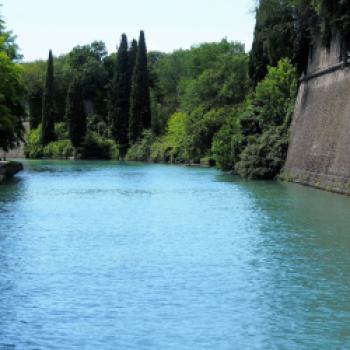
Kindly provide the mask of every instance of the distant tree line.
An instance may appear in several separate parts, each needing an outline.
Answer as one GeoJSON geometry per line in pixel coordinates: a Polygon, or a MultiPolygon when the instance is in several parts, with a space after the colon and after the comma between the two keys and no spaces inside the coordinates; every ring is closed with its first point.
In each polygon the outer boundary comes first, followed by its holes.
{"type": "Polygon", "coordinates": [[[13,115],[18,115],[17,133],[11,132],[12,141],[6,143],[8,149],[22,136],[20,115],[24,116],[23,101],[27,103],[31,131],[27,138],[26,153],[28,157],[70,157],[74,155],[84,158],[113,158],[160,162],[215,164],[219,167],[249,178],[274,178],[279,172],[285,161],[288,147],[288,133],[294,106],[299,76],[306,70],[310,49],[320,37],[325,45],[329,45],[332,37],[339,34],[342,44],[342,58],[348,55],[350,39],[350,6],[346,0],[259,0],[256,9],[256,21],[252,50],[247,54],[243,44],[224,39],[219,42],[196,45],[187,50],[177,50],[171,53],[147,52],[144,33],[140,32],[140,39],[129,42],[123,33],[117,52],[108,55],[104,42],[97,41],[90,44],[76,47],[66,55],[54,57],[50,51],[48,62],[40,61],[21,64],[24,74],[16,62],[18,54],[12,36],[7,34],[6,57],[18,73],[17,91],[14,95],[22,109],[13,109],[13,115]],[[27,88],[20,82],[23,77],[27,88]]]}
{"type": "MultiPolygon", "coordinates": [[[[41,99],[35,95],[37,84],[33,85],[33,98],[29,101],[31,129],[35,130],[41,122],[41,136],[35,138],[35,142],[40,139],[43,148],[34,147],[34,153],[28,156],[41,156],[45,147],[52,143],[56,142],[56,146],[62,145],[62,141],[67,145],[66,140],[59,140],[55,130],[55,124],[61,122],[61,127],[66,127],[71,144],[75,150],[75,154],[83,149],[87,132],[91,131],[97,133],[99,137],[113,140],[119,147],[119,156],[124,157],[130,145],[141,139],[143,130],[151,128],[151,118],[150,95],[146,44],[144,32],[140,31],[139,43],[134,39],[129,47],[126,34],[122,35],[120,44],[116,55],[108,56],[103,42],[97,42],[81,47],[76,47],[66,56],[58,58],[59,73],[55,75],[53,54],[50,49],[44,88],[41,99]],[[62,93],[58,91],[57,86],[66,83],[66,97],[62,104],[62,93]],[[63,117],[59,115],[59,110],[64,113],[63,117]]],[[[31,69],[38,64],[28,64],[28,81],[30,82],[31,69]]],[[[29,153],[33,152],[30,141],[27,149],[29,153]]]]}

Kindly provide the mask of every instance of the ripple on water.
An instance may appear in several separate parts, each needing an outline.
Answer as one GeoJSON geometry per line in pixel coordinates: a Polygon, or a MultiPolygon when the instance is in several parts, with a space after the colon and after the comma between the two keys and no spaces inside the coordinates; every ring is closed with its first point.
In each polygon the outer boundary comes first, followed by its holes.
{"type": "Polygon", "coordinates": [[[212,169],[205,169],[131,163],[106,162],[26,161],[24,173],[0,188],[0,349],[277,349],[350,349],[350,311],[349,198],[292,185],[272,182],[248,182],[212,169]]]}

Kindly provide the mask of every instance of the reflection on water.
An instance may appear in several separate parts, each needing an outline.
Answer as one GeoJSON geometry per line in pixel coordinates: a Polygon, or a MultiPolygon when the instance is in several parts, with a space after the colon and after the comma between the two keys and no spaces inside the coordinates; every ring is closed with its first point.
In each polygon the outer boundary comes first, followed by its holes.
{"type": "Polygon", "coordinates": [[[74,162],[26,161],[26,170],[0,189],[0,348],[10,346],[19,349],[303,349],[350,349],[350,261],[349,198],[290,184],[267,182],[249,182],[209,169],[112,162],[74,162]]]}

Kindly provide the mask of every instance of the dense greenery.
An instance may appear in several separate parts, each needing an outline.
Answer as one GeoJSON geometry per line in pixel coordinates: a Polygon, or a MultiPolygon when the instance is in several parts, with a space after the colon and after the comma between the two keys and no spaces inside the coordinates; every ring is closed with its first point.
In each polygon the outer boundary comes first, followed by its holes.
{"type": "Polygon", "coordinates": [[[143,130],[151,128],[151,119],[150,98],[149,83],[147,57],[147,50],[145,40],[144,32],[141,31],[138,45],[135,65],[133,69],[131,88],[130,103],[129,135],[131,144],[137,142],[140,138],[143,130]]]}
{"type": "MultiPolygon", "coordinates": [[[[56,58],[50,53],[48,62],[39,61],[23,64],[25,79],[28,87],[27,102],[32,131],[28,137],[26,151],[28,157],[47,157],[120,158],[130,160],[181,163],[216,164],[221,168],[248,178],[274,178],[279,172],[285,161],[288,145],[288,134],[297,88],[297,78],[306,70],[310,48],[316,38],[321,36],[327,44],[331,36],[339,34],[342,40],[343,57],[347,56],[350,40],[350,9],[347,2],[340,0],[259,0],[256,7],[256,23],[252,50],[247,54],[243,44],[224,39],[220,42],[197,45],[188,50],[178,50],[171,53],[147,52],[144,31],[140,32],[139,41],[133,40],[129,43],[124,33],[116,53],[108,54],[104,42],[96,41],[89,45],[77,46],[67,54],[56,58]]],[[[19,68],[12,60],[19,58],[12,34],[2,34],[0,57],[1,69],[7,66],[1,60],[7,60],[8,69],[14,69],[18,77],[15,90],[0,86],[2,90],[17,92],[12,95],[19,107],[24,91],[19,68]]],[[[9,132],[12,137],[5,142],[8,148],[21,137],[21,119],[16,116],[10,125],[17,124],[18,130],[9,132]]],[[[21,113],[13,115],[24,115],[22,107],[21,113]]]]}
{"type": "Polygon", "coordinates": [[[23,129],[22,122],[25,115],[24,105],[25,87],[21,68],[15,61],[19,56],[17,47],[15,43],[15,38],[10,31],[7,31],[5,27],[5,22],[0,18],[0,103],[0,149],[7,151],[11,148],[16,146],[19,141],[21,141],[23,133],[23,129]]]}
{"type": "Polygon", "coordinates": [[[87,127],[87,119],[84,108],[83,99],[83,95],[81,81],[76,75],[73,80],[69,88],[67,98],[67,105],[66,116],[68,123],[70,140],[72,144],[75,148],[79,148],[84,141],[86,135],[87,127]]]}
{"type": "Polygon", "coordinates": [[[54,126],[55,121],[56,117],[56,112],[54,96],[54,76],[53,57],[51,49],[49,53],[48,65],[47,70],[45,87],[43,96],[42,107],[42,141],[43,145],[47,145],[51,142],[55,141],[54,126]]]}
{"type": "Polygon", "coordinates": [[[109,116],[111,123],[112,136],[120,146],[122,155],[125,155],[129,142],[129,122],[130,100],[131,76],[132,71],[128,49],[127,35],[123,34],[119,48],[116,61],[114,74],[111,85],[110,94],[109,116]]]}

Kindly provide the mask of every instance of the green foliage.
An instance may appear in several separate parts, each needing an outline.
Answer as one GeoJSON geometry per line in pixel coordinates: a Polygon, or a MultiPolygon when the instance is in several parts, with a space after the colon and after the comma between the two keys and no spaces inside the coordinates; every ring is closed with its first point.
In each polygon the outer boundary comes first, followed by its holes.
{"type": "Polygon", "coordinates": [[[213,139],[211,151],[216,162],[219,167],[225,170],[230,170],[234,169],[235,165],[239,160],[239,156],[244,148],[245,140],[244,136],[241,134],[239,117],[240,118],[243,108],[236,109],[238,110],[233,109],[228,115],[223,125],[220,130],[216,133],[213,139]]]}
{"type": "Polygon", "coordinates": [[[170,117],[165,135],[160,138],[158,138],[151,148],[151,154],[150,156],[152,161],[171,162],[171,163],[178,162],[182,162],[188,159],[187,146],[188,141],[186,129],[186,124],[188,116],[185,113],[177,112],[170,117]]]}
{"type": "MultiPolygon", "coordinates": [[[[129,74],[129,79],[131,79],[133,74],[134,69],[136,64],[138,49],[138,45],[137,40],[133,39],[130,46],[128,53],[129,74]]],[[[131,84],[131,80],[129,83],[131,84]]],[[[131,86],[130,87],[131,89],[131,86]]]]}
{"type": "Polygon", "coordinates": [[[224,108],[218,109],[212,109],[207,112],[199,107],[190,114],[186,121],[187,147],[189,157],[194,163],[199,163],[201,157],[210,155],[210,152],[214,135],[218,132],[224,123],[230,110],[224,108]]]}
{"type": "Polygon", "coordinates": [[[288,144],[288,131],[289,123],[285,123],[285,125],[273,127],[261,135],[251,139],[249,144],[240,155],[240,160],[235,165],[236,172],[243,177],[251,179],[272,179],[279,174],[280,171],[283,166],[287,156],[288,144]]]}
{"type": "Polygon", "coordinates": [[[4,52],[0,52],[0,75],[7,78],[0,79],[0,148],[6,151],[16,146],[18,142],[22,139],[23,131],[22,121],[25,114],[23,103],[23,100],[25,92],[25,88],[22,76],[22,71],[20,67],[12,61],[10,57],[4,52]]]}
{"type": "Polygon", "coordinates": [[[210,156],[207,156],[200,159],[200,165],[204,167],[214,167],[216,164],[216,162],[214,158],[210,156]]]}
{"type": "MultiPolygon", "coordinates": [[[[54,126],[58,136],[58,140],[50,143],[44,147],[41,142],[42,136],[42,129],[40,124],[36,129],[31,130],[27,138],[27,142],[25,146],[25,157],[34,159],[41,158],[45,158],[66,159],[74,156],[74,148],[71,141],[65,138],[69,134],[64,123],[58,123],[54,126]]],[[[119,151],[117,146],[113,140],[107,139],[102,137],[97,133],[89,130],[79,150],[79,156],[84,159],[119,159],[119,151]]]]}
{"type": "Polygon", "coordinates": [[[296,92],[297,92],[297,73],[290,60],[284,59],[278,63],[277,67],[270,67],[268,71],[268,76],[257,86],[253,103],[253,108],[259,116],[260,126],[263,131],[272,126],[277,126],[283,123],[291,104],[294,104],[296,92]]]}
{"type": "Polygon", "coordinates": [[[83,95],[81,81],[77,75],[73,80],[70,86],[67,97],[67,102],[66,119],[68,120],[69,128],[69,136],[72,143],[75,148],[80,147],[84,140],[86,134],[87,128],[87,119],[83,103],[83,95]]]}
{"type": "Polygon", "coordinates": [[[256,89],[255,96],[240,120],[241,134],[245,139],[240,145],[248,145],[243,148],[238,161],[236,156],[236,162],[234,166],[235,171],[243,177],[268,179],[273,178],[278,174],[283,165],[286,158],[288,145],[288,130],[295,101],[297,81],[297,75],[296,70],[291,64],[289,60],[285,59],[280,61],[277,67],[270,67],[267,75],[265,79],[259,83],[256,89]]]}
{"type": "Polygon", "coordinates": [[[60,122],[55,124],[55,133],[57,140],[65,140],[69,139],[69,134],[66,123],[62,122],[60,122]]]}
{"type": "Polygon", "coordinates": [[[56,109],[54,97],[54,76],[53,57],[51,49],[49,52],[49,56],[47,68],[46,81],[45,88],[43,96],[42,123],[42,142],[44,146],[51,142],[55,140],[54,127],[55,120],[56,116],[56,109]]]}
{"type": "Polygon", "coordinates": [[[221,55],[217,57],[216,64],[212,67],[204,70],[199,76],[194,79],[182,82],[182,90],[181,103],[184,110],[189,113],[196,108],[201,107],[206,110],[234,105],[240,103],[244,100],[249,88],[248,69],[248,56],[242,52],[234,55],[221,55]]]}
{"type": "Polygon", "coordinates": [[[6,24],[2,17],[0,13],[0,52],[3,52],[11,61],[18,60],[23,57],[19,54],[18,44],[17,46],[16,41],[16,36],[12,33],[14,32],[6,30],[6,24]]]}
{"type": "Polygon", "coordinates": [[[106,120],[103,116],[95,114],[88,114],[87,117],[87,130],[93,131],[97,133],[102,137],[105,138],[109,138],[109,126],[106,120]]]}
{"type": "MultiPolygon", "coordinates": [[[[130,66],[128,48],[127,37],[123,33],[116,60],[115,70],[111,86],[109,109],[109,116],[112,126],[112,136],[120,146],[121,155],[124,156],[128,147],[129,141],[128,135],[129,131],[130,94],[131,82],[131,76],[130,74],[132,70],[130,66]]],[[[132,48],[132,54],[135,55],[135,42],[132,48]]]]}
{"type": "Polygon", "coordinates": [[[43,151],[44,147],[42,145],[42,127],[40,123],[36,129],[31,129],[30,133],[27,136],[26,145],[25,143],[24,152],[26,157],[34,159],[41,158],[43,157],[43,151]]]}
{"type": "Polygon", "coordinates": [[[43,148],[42,156],[45,158],[62,159],[67,159],[73,156],[74,152],[74,149],[72,144],[70,140],[59,140],[50,143],[43,148]]]}
{"type": "Polygon", "coordinates": [[[269,66],[276,66],[279,61],[284,58],[289,58],[297,68],[299,74],[303,73],[306,69],[308,60],[309,49],[312,41],[312,27],[315,26],[315,13],[310,3],[310,0],[260,0],[256,9],[256,22],[252,47],[250,54],[249,73],[254,87],[266,76],[269,66]]]}
{"type": "Polygon", "coordinates": [[[350,5],[349,1],[339,0],[314,0],[313,5],[320,17],[321,21],[321,30],[325,43],[329,43],[334,32],[336,32],[340,34],[343,40],[343,56],[347,56],[348,52],[350,49],[350,5]]]}
{"type": "MultiPolygon", "coordinates": [[[[288,143],[288,131],[297,88],[297,73],[292,63],[298,64],[297,55],[301,52],[300,39],[296,35],[298,28],[307,27],[300,19],[301,7],[297,3],[309,0],[262,0],[257,11],[256,37],[250,60],[242,44],[225,40],[218,43],[206,43],[193,47],[189,50],[179,50],[169,54],[154,52],[147,54],[144,33],[140,33],[139,44],[134,40],[128,48],[127,37],[123,33],[117,54],[107,56],[103,42],[75,47],[68,55],[60,57],[55,64],[63,75],[61,89],[54,88],[55,101],[60,100],[57,96],[70,86],[66,103],[66,120],[55,125],[56,140],[43,148],[40,144],[41,136],[36,128],[30,134],[25,154],[34,157],[69,157],[73,154],[85,159],[102,159],[123,158],[130,160],[181,163],[199,163],[206,166],[217,164],[220,168],[233,171],[247,178],[273,178],[284,164],[288,143]],[[249,63],[252,75],[253,83],[249,80],[249,63]],[[67,141],[67,128],[72,142],[67,141]],[[252,72],[252,61],[256,65],[252,72]],[[285,56],[291,58],[279,60],[285,56]],[[73,153],[73,144],[77,149],[73,153]]],[[[34,102],[40,91],[39,84],[43,74],[42,63],[35,66],[25,65],[27,80],[30,84],[31,97],[34,102]]]]}
{"type": "Polygon", "coordinates": [[[102,61],[106,57],[107,53],[106,47],[104,42],[100,41],[93,41],[90,45],[78,46],[74,47],[72,51],[68,55],[67,59],[69,64],[73,69],[78,70],[83,70],[85,65],[86,64],[91,61],[102,61]]]}
{"type": "Polygon", "coordinates": [[[42,102],[44,83],[46,65],[44,61],[37,61],[35,62],[22,64],[23,69],[24,73],[24,77],[28,90],[28,97],[29,117],[30,125],[31,129],[35,129],[41,123],[42,117],[42,102]]]}
{"type": "Polygon", "coordinates": [[[227,119],[221,129],[214,137],[212,151],[219,166],[226,170],[231,170],[246,178],[263,179],[270,179],[275,177],[282,167],[286,158],[288,145],[288,132],[295,100],[297,85],[297,75],[296,70],[287,58],[279,62],[276,67],[270,67],[266,76],[257,86],[255,94],[248,97],[244,106],[232,111],[231,117],[227,119]]]}
{"type": "Polygon", "coordinates": [[[151,149],[152,145],[154,142],[154,137],[151,131],[146,129],[143,133],[142,138],[137,142],[132,145],[129,149],[126,155],[125,159],[129,161],[149,161],[150,159],[151,149]]]}
{"type": "Polygon", "coordinates": [[[135,143],[141,136],[143,130],[151,128],[151,115],[150,96],[149,81],[147,57],[147,48],[146,46],[144,32],[141,30],[137,51],[136,61],[133,73],[131,89],[130,108],[129,133],[129,138],[131,143],[135,143]]]}
{"type": "Polygon", "coordinates": [[[4,22],[0,15],[0,94],[0,149],[7,151],[17,145],[22,139],[23,131],[22,122],[25,115],[24,102],[24,98],[26,91],[22,75],[23,73],[21,69],[13,60],[20,58],[18,52],[18,48],[15,42],[15,36],[13,36],[12,32],[6,30],[4,22]]]}
{"type": "Polygon", "coordinates": [[[106,56],[107,52],[104,42],[96,41],[88,45],[80,46],[76,46],[69,54],[64,57],[64,63],[69,74],[65,74],[69,77],[68,83],[66,86],[66,96],[70,84],[74,77],[79,76],[83,99],[86,101],[85,105],[86,113],[91,114],[96,114],[104,117],[106,122],[108,112],[106,103],[107,97],[107,86],[111,77],[109,75],[108,70],[109,65],[113,65],[115,58],[106,56]]]}
{"type": "Polygon", "coordinates": [[[119,159],[119,151],[117,146],[113,140],[102,138],[97,132],[89,131],[86,135],[85,139],[82,145],[81,154],[82,159],[119,159]]]}

